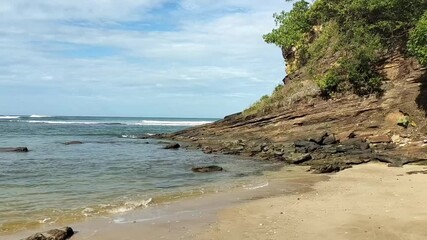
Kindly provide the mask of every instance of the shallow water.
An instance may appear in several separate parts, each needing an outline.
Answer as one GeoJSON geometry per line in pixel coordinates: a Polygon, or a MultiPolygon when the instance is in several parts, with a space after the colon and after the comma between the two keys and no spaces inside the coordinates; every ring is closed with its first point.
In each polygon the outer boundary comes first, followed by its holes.
{"type": "Polygon", "coordinates": [[[71,222],[98,215],[124,212],[139,208],[143,208],[148,204],[182,198],[214,191],[219,191],[239,185],[244,185],[253,180],[250,176],[260,174],[265,170],[279,167],[266,163],[262,163],[230,156],[205,155],[199,151],[175,150],[163,150],[156,140],[139,139],[136,137],[159,133],[174,132],[188,127],[213,121],[215,119],[175,119],[129,118],[75,117],[22,116],[0,116],[0,147],[27,146],[31,151],[27,153],[0,153],[0,234],[7,234],[45,225],[71,222]],[[192,166],[219,164],[227,171],[211,174],[198,174],[190,172],[192,166]],[[83,141],[82,145],[63,145],[68,141],[83,141]]]}

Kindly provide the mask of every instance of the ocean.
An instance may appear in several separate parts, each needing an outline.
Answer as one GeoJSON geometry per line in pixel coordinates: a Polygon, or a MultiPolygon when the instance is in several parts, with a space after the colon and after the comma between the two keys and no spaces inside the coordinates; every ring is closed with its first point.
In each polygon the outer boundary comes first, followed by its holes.
{"type": "Polygon", "coordinates": [[[160,203],[217,191],[224,191],[233,187],[252,186],[259,184],[252,176],[262,175],[263,171],[276,167],[270,163],[259,162],[234,156],[214,155],[206,155],[201,152],[183,149],[175,150],[165,150],[159,140],[141,138],[160,133],[170,133],[194,126],[209,123],[217,119],[94,117],[66,117],[34,115],[30,116],[0,116],[0,147],[27,147],[30,151],[26,153],[0,153],[0,236],[47,225],[72,223],[93,217],[114,215],[160,203]],[[226,170],[218,173],[202,174],[192,173],[191,168],[195,166],[214,165],[222,166],[226,170]],[[63,144],[70,141],[80,141],[84,144],[72,145],[63,144]]]}

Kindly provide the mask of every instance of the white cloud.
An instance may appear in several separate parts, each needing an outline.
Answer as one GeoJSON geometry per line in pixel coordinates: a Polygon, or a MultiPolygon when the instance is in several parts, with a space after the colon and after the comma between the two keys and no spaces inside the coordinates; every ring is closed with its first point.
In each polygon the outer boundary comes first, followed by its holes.
{"type": "MultiPolygon", "coordinates": [[[[190,99],[199,96],[201,92],[219,96],[237,98],[242,100],[229,107],[218,106],[217,114],[224,114],[245,107],[259,95],[267,93],[282,78],[282,61],[279,49],[264,43],[261,36],[273,27],[272,12],[281,10],[283,0],[268,0],[263,2],[246,0],[231,1],[189,0],[181,1],[179,7],[171,10],[159,8],[167,0],[123,0],[61,1],[39,0],[3,0],[0,6],[0,87],[4,89],[12,86],[35,87],[45,87],[58,93],[69,94],[63,98],[71,97],[76,92],[86,92],[86,95],[97,93],[101,102],[114,96],[138,97],[142,93],[151,98],[170,96],[190,99]],[[143,27],[138,26],[130,28],[122,25],[123,21],[135,21],[143,27]],[[174,28],[164,30],[161,26],[169,24],[174,28]],[[173,21],[165,21],[169,17],[174,17],[173,21]],[[228,9],[242,9],[238,11],[228,11],[228,9]],[[200,17],[200,13],[206,13],[205,17],[200,17]],[[185,92],[174,93],[175,89],[185,92]],[[158,30],[155,24],[161,24],[158,30]],[[78,24],[82,20],[86,24],[78,24]]],[[[36,93],[28,89],[27,94],[29,100],[36,93]]],[[[130,115],[139,115],[134,112],[129,112],[130,115]]],[[[78,101],[73,104],[84,104],[78,101]]]]}

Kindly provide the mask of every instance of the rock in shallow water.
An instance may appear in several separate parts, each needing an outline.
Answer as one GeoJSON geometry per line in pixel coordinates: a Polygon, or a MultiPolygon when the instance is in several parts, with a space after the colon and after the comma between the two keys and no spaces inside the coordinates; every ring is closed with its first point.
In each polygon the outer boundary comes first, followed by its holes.
{"type": "Polygon", "coordinates": [[[14,148],[0,148],[0,152],[27,152],[29,151],[27,147],[18,147],[14,148]]]}
{"type": "Polygon", "coordinates": [[[68,142],[63,143],[66,145],[74,145],[83,144],[83,142],[79,141],[70,141],[68,142]]]}
{"type": "Polygon", "coordinates": [[[214,166],[198,167],[193,167],[192,170],[194,172],[203,173],[214,172],[223,171],[223,168],[218,166],[212,165],[214,166]]]}
{"type": "Polygon", "coordinates": [[[53,229],[43,233],[37,233],[25,239],[26,240],[64,240],[68,239],[75,234],[72,228],[68,227],[63,227],[65,228],[57,229],[53,229]]]}
{"type": "Polygon", "coordinates": [[[181,147],[180,144],[176,143],[172,143],[167,145],[163,148],[166,149],[179,149],[181,147]]]}

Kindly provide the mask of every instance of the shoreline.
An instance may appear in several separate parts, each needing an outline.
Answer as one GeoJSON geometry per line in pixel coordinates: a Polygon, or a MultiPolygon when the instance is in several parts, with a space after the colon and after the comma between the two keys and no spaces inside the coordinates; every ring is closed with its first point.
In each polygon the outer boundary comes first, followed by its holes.
{"type": "MultiPolygon", "coordinates": [[[[216,221],[216,214],[225,208],[234,206],[255,200],[286,194],[293,194],[296,192],[309,191],[314,183],[320,181],[325,180],[329,177],[322,175],[313,175],[306,172],[307,168],[298,166],[289,166],[277,171],[268,171],[262,176],[255,176],[258,180],[254,185],[249,184],[237,187],[224,191],[205,194],[163,203],[149,205],[147,208],[134,210],[120,214],[112,214],[108,216],[93,217],[70,225],[77,233],[71,239],[81,240],[86,239],[134,239],[141,235],[153,237],[150,239],[161,239],[161,236],[155,234],[164,234],[166,230],[172,234],[170,239],[178,234],[186,235],[190,233],[192,234],[213,225],[216,221]]],[[[0,236],[0,240],[25,238],[37,232],[42,232],[54,228],[62,227],[62,225],[55,224],[35,229],[20,232],[10,235],[0,236]]]]}
{"type": "MultiPolygon", "coordinates": [[[[427,222],[427,207],[423,205],[427,194],[425,186],[427,166],[407,165],[400,168],[391,168],[379,162],[359,165],[344,171],[327,175],[316,175],[305,172],[308,167],[290,167],[296,172],[290,172],[286,167],[279,172],[271,173],[268,186],[251,190],[245,189],[234,189],[234,191],[209,194],[199,197],[150,207],[140,211],[136,211],[120,216],[123,222],[119,223],[110,218],[98,218],[71,225],[78,233],[71,240],[82,240],[137,239],[142,236],[146,239],[186,239],[213,240],[228,239],[234,240],[243,239],[296,239],[330,239],[334,240],[345,239],[377,239],[381,240],[408,239],[418,240],[425,239],[427,232],[424,227],[427,222]]],[[[16,239],[25,235],[16,235],[16,239]]]]}

